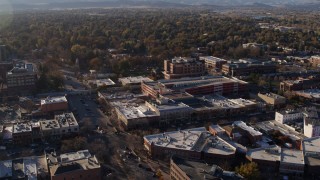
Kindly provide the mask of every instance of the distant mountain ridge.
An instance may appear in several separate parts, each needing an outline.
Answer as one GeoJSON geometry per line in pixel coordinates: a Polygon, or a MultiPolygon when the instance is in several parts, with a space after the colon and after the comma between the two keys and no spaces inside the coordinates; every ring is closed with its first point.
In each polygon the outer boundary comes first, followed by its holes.
{"type": "Polygon", "coordinates": [[[159,7],[180,7],[213,5],[216,6],[241,6],[262,7],[266,8],[279,7],[287,7],[294,8],[303,6],[305,9],[312,8],[316,8],[320,7],[320,0],[0,0],[0,10],[1,8],[1,4],[8,4],[8,3],[16,9],[30,8],[33,9],[68,8],[108,7],[125,7],[136,6],[159,7]]]}

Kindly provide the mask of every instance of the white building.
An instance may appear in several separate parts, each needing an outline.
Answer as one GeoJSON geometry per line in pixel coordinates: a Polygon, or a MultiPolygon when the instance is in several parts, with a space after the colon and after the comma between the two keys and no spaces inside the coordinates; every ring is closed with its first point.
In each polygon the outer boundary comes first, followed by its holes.
{"type": "Polygon", "coordinates": [[[320,119],[318,118],[313,118],[305,117],[304,120],[304,135],[310,138],[313,137],[320,136],[320,119]]]}
{"type": "Polygon", "coordinates": [[[275,115],[275,120],[280,123],[284,124],[290,122],[298,120],[302,120],[304,116],[305,115],[301,112],[291,111],[284,111],[282,112],[276,112],[275,115]]]}

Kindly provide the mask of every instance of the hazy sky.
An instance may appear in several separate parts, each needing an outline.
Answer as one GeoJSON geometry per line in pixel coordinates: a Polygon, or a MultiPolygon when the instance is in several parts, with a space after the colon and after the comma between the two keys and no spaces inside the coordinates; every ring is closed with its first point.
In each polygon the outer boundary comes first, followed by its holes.
{"type": "MultiPolygon", "coordinates": [[[[316,2],[320,2],[320,0],[130,0],[133,1],[159,1],[176,2],[174,3],[180,2],[195,3],[199,2],[202,3],[215,3],[213,4],[220,3],[228,2],[243,3],[251,3],[256,2],[270,4],[270,3],[275,4],[290,3],[298,4],[305,3],[316,2]]],[[[53,2],[51,3],[58,2],[88,2],[93,1],[91,2],[104,1],[118,1],[116,0],[0,0],[0,4],[4,4],[21,3],[27,4],[30,3],[44,3],[53,2]]]]}

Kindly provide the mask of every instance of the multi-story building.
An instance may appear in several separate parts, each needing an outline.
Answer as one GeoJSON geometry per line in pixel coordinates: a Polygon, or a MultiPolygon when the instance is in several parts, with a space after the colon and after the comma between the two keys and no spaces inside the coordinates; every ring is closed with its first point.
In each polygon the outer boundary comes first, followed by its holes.
{"type": "Polygon", "coordinates": [[[249,75],[252,73],[264,74],[267,73],[275,73],[276,71],[276,65],[271,63],[266,62],[258,63],[244,63],[238,62],[240,63],[234,63],[226,64],[222,65],[222,71],[225,75],[226,74],[233,76],[236,76],[249,75]]]}
{"type": "Polygon", "coordinates": [[[13,143],[19,145],[27,145],[32,143],[32,128],[30,124],[24,123],[18,124],[20,123],[13,125],[13,131],[12,133],[13,143]]]}
{"type": "Polygon", "coordinates": [[[49,140],[60,139],[61,137],[60,125],[57,120],[41,120],[43,121],[38,121],[40,122],[41,130],[42,135],[44,139],[49,140]]]}
{"type": "Polygon", "coordinates": [[[150,125],[158,124],[159,120],[159,114],[158,114],[153,110],[144,104],[140,104],[127,102],[116,101],[111,103],[113,107],[115,107],[116,112],[119,120],[124,128],[129,129],[136,127],[144,127],[150,125]]]}
{"type": "Polygon", "coordinates": [[[274,145],[268,147],[252,149],[248,151],[246,156],[249,161],[257,163],[259,168],[262,173],[267,175],[269,174],[271,175],[279,173],[283,176],[288,176],[295,179],[302,179],[303,177],[305,165],[303,153],[302,151],[282,148],[278,146],[274,145]]]}
{"type": "Polygon", "coordinates": [[[294,177],[296,179],[303,179],[304,169],[305,165],[303,153],[302,151],[296,150],[286,149],[282,148],[281,151],[280,164],[279,168],[279,172],[284,175],[286,175],[290,177],[294,177]]]}
{"type": "Polygon", "coordinates": [[[8,92],[13,93],[19,93],[19,92],[28,90],[29,91],[34,89],[36,84],[37,76],[36,72],[35,72],[32,64],[28,63],[20,62],[22,63],[17,63],[13,69],[7,73],[6,77],[6,81],[8,89],[8,92]]]}
{"type": "Polygon", "coordinates": [[[247,152],[246,156],[249,161],[257,163],[259,168],[261,172],[268,173],[276,173],[279,171],[280,161],[281,148],[277,146],[274,145],[267,148],[258,148],[252,149],[247,152]]]}
{"type": "Polygon", "coordinates": [[[165,60],[164,63],[164,72],[163,72],[165,80],[166,79],[176,79],[186,77],[192,77],[203,76],[205,73],[205,66],[203,62],[201,61],[197,61],[197,60],[193,58],[181,57],[176,57],[171,60],[165,60]]]}
{"type": "MultiPolygon", "coordinates": [[[[255,126],[259,131],[267,134],[271,134],[278,133],[282,136],[289,140],[293,148],[299,149],[301,144],[301,141],[305,138],[307,138],[304,135],[296,131],[295,129],[288,125],[280,123],[280,122],[273,120],[271,121],[266,121],[257,123],[255,126]]],[[[284,146],[286,145],[284,144],[283,144],[284,146]]]]}
{"type": "Polygon", "coordinates": [[[222,65],[226,64],[228,62],[224,59],[223,59],[211,56],[202,56],[198,58],[202,61],[204,61],[206,70],[208,72],[212,72],[214,70],[219,70],[219,72],[222,68],[222,65]]]}
{"type": "Polygon", "coordinates": [[[301,78],[297,80],[288,80],[281,82],[280,83],[280,90],[285,92],[286,91],[295,91],[308,89],[313,88],[311,89],[319,87],[320,83],[317,79],[303,79],[301,78]]]}
{"type": "Polygon", "coordinates": [[[45,120],[39,121],[43,138],[47,140],[52,140],[59,139],[64,136],[74,135],[79,133],[79,126],[73,114],[74,113],[65,113],[57,115],[56,115],[54,119],[52,120],[45,120]]]}
{"type": "Polygon", "coordinates": [[[32,180],[37,179],[47,179],[48,177],[48,170],[45,158],[44,156],[35,156],[31,157],[26,157],[17,159],[2,161],[0,161],[0,179],[28,179],[32,180]]]}
{"type": "Polygon", "coordinates": [[[187,105],[183,103],[179,103],[171,102],[167,99],[165,98],[161,98],[163,99],[158,100],[158,102],[154,102],[150,101],[151,102],[146,102],[146,106],[153,110],[154,111],[160,116],[159,119],[159,124],[160,126],[165,125],[167,125],[173,122],[178,123],[176,122],[186,123],[191,121],[191,114],[192,114],[194,110],[190,107],[187,105]]]}
{"type": "Polygon", "coordinates": [[[32,141],[35,142],[40,142],[42,139],[41,129],[40,126],[40,122],[33,122],[31,123],[32,133],[32,141]]]}
{"type": "Polygon", "coordinates": [[[307,137],[312,138],[310,137],[315,137],[320,136],[320,118],[318,117],[314,118],[316,117],[304,117],[304,135],[307,137]]]}
{"type": "Polygon", "coordinates": [[[68,102],[66,97],[64,96],[60,96],[62,97],[47,97],[46,99],[42,99],[41,102],[40,107],[40,111],[43,113],[50,113],[58,111],[64,111],[68,110],[68,102]]]}
{"type": "Polygon", "coordinates": [[[194,95],[203,95],[207,94],[216,95],[214,94],[224,95],[245,94],[247,90],[248,83],[234,78],[229,78],[221,76],[205,76],[203,77],[185,78],[173,80],[161,80],[157,82],[142,82],[142,93],[153,98],[157,98],[161,95],[171,94],[174,93],[185,92],[194,95]]]}
{"type": "Polygon", "coordinates": [[[285,110],[287,111],[276,112],[275,115],[275,120],[280,123],[283,124],[290,122],[296,121],[303,120],[304,114],[301,112],[299,112],[291,110],[285,110]]]}
{"type": "Polygon", "coordinates": [[[242,121],[236,121],[232,124],[237,127],[238,127],[239,131],[239,133],[240,133],[244,136],[248,137],[252,145],[253,144],[256,142],[261,140],[262,138],[262,133],[256,130],[252,127],[247,125],[242,121]]]}
{"type": "Polygon", "coordinates": [[[319,179],[320,177],[320,170],[319,172],[320,166],[320,138],[319,136],[317,137],[307,138],[303,140],[301,144],[301,148],[303,152],[305,163],[306,164],[305,173],[306,174],[310,176],[310,179],[319,179]]]}
{"type": "Polygon", "coordinates": [[[219,137],[211,135],[203,126],[202,128],[198,128],[168,132],[160,134],[149,135],[144,137],[144,145],[147,150],[152,157],[162,157],[174,155],[185,158],[194,159],[200,160],[201,159],[205,160],[210,163],[221,164],[227,161],[232,162],[235,155],[236,148],[231,145],[219,137]]]}
{"type": "Polygon", "coordinates": [[[259,97],[268,104],[274,106],[281,106],[285,104],[286,102],[286,98],[277,94],[271,93],[258,93],[258,97],[259,97]]]}
{"type": "Polygon", "coordinates": [[[223,170],[223,169],[216,165],[209,165],[203,161],[187,160],[179,158],[180,157],[173,156],[170,161],[170,179],[175,180],[191,180],[195,179],[199,180],[212,179],[222,179],[237,180],[244,179],[243,177],[238,174],[234,172],[228,171],[223,170]]]}
{"type": "Polygon", "coordinates": [[[141,84],[141,82],[153,82],[153,80],[147,77],[141,76],[136,76],[134,77],[126,77],[120,78],[118,79],[120,83],[124,86],[140,86],[141,84]]]}
{"type": "Polygon", "coordinates": [[[50,154],[46,154],[47,163],[50,175],[50,180],[62,180],[83,179],[88,180],[92,179],[101,180],[101,166],[96,157],[91,155],[88,150],[84,150],[80,151],[74,152],[58,155],[54,152],[50,154]]]}

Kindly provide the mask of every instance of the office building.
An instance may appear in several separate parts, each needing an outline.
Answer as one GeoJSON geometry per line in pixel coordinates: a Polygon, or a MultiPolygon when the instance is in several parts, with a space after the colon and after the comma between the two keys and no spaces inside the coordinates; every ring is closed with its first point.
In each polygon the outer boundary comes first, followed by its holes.
{"type": "Polygon", "coordinates": [[[276,72],[276,65],[268,62],[251,63],[247,63],[237,62],[238,63],[232,62],[234,63],[230,63],[222,65],[222,71],[225,75],[226,74],[233,76],[242,76],[249,75],[253,73],[261,74],[274,73],[276,72]]]}
{"type": "Polygon", "coordinates": [[[13,93],[20,93],[27,90],[28,91],[30,91],[34,89],[36,84],[37,79],[37,75],[32,64],[23,62],[19,62],[21,63],[16,63],[13,69],[8,72],[7,71],[6,80],[8,91],[8,92],[13,93]]]}
{"type": "Polygon", "coordinates": [[[171,60],[165,60],[164,63],[164,72],[163,72],[165,80],[166,79],[177,79],[185,77],[194,77],[203,76],[205,73],[205,67],[204,63],[193,58],[181,57],[176,57],[171,60]]]}
{"type": "Polygon", "coordinates": [[[308,79],[300,78],[296,80],[288,80],[281,82],[280,83],[280,90],[284,92],[287,91],[296,91],[309,89],[313,89],[319,87],[320,83],[319,80],[315,79],[308,79]]]}
{"type": "Polygon", "coordinates": [[[223,65],[227,63],[227,60],[211,56],[201,56],[198,58],[202,61],[204,61],[205,65],[206,71],[210,73],[210,72],[215,71],[220,71],[222,69],[222,65],[223,65]]]}

